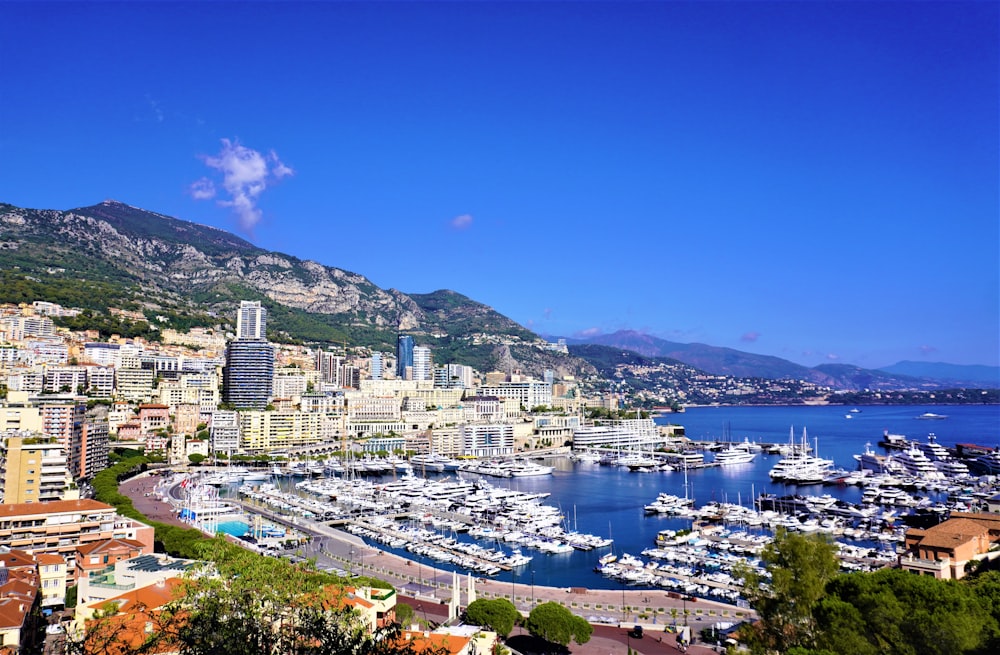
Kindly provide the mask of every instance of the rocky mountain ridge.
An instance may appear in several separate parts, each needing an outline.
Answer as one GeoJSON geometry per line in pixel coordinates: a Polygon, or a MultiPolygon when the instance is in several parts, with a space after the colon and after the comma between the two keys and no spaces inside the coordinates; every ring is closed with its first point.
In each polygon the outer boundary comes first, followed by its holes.
{"type": "Polygon", "coordinates": [[[543,367],[554,368],[565,374],[591,376],[595,370],[584,361],[564,356],[554,358],[537,336],[487,306],[450,290],[410,295],[395,289],[383,290],[362,275],[281,253],[267,251],[225,231],[137,208],[111,199],[97,205],[64,211],[27,209],[0,204],[0,263],[5,269],[22,271],[40,282],[74,284],[86,281],[114,284],[121,294],[151,315],[168,309],[179,312],[208,310],[214,317],[231,317],[240,299],[260,299],[271,308],[272,326],[293,337],[316,341],[343,342],[392,350],[397,333],[405,332],[436,348],[436,361],[447,362],[466,356],[473,365],[492,367],[496,362],[540,376],[543,367]]]}

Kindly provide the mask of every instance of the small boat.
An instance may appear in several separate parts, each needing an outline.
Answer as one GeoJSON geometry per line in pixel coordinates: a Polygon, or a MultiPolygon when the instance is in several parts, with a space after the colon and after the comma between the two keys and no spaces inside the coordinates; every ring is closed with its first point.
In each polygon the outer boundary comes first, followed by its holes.
{"type": "Polygon", "coordinates": [[[927,412],[920,415],[915,418],[922,420],[941,420],[949,418],[947,415],[938,414],[931,412],[927,412]]]}

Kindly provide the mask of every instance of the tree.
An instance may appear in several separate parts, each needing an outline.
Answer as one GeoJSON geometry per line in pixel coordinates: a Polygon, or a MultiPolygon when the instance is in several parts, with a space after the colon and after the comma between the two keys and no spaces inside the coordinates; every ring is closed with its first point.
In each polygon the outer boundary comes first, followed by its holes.
{"type": "Polygon", "coordinates": [[[774,539],[762,552],[761,558],[771,579],[766,585],[760,576],[745,566],[740,573],[744,580],[744,594],[758,613],[760,620],[748,631],[747,640],[755,652],[775,649],[782,653],[796,646],[815,647],[816,624],[813,612],[817,604],[824,596],[826,584],[838,574],[839,567],[834,544],[826,537],[819,534],[804,535],[779,529],[774,539]]]}
{"type": "Polygon", "coordinates": [[[520,613],[510,601],[504,598],[496,599],[478,599],[469,604],[465,613],[466,620],[472,624],[489,628],[505,639],[508,636],[520,618],[520,613]]]}
{"type": "Polygon", "coordinates": [[[530,634],[550,642],[566,646],[573,640],[580,645],[589,641],[592,631],[592,626],[584,619],[571,613],[568,609],[555,602],[550,601],[539,605],[532,610],[526,622],[526,626],[530,634]]]}
{"type": "Polygon", "coordinates": [[[404,603],[397,603],[395,607],[395,615],[397,623],[404,627],[412,625],[415,614],[413,607],[404,603]]]}
{"type": "Polygon", "coordinates": [[[827,596],[816,607],[815,614],[819,630],[817,645],[838,654],[872,655],[886,653],[912,654],[997,652],[986,647],[991,638],[996,639],[999,624],[992,613],[991,594],[967,583],[917,575],[896,569],[885,569],[869,574],[856,573],[837,577],[828,585],[827,596]]]}
{"type": "Polygon", "coordinates": [[[193,465],[198,465],[202,463],[206,459],[205,455],[198,453],[192,453],[187,456],[189,460],[193,465]]]}
{"type": "MultiPolygon", "coordinates": [[[[217,538],[205,543],[201,555],[214,561],[214,572],[208,568],[184,580],[175,598],[162,608],[152,608],[145,619],[155,626],[139,644],[117,638],[116,626],[122,622],[110,614],[89,625],[83,639],[75,640],[69,652],[84,655],[96,654],[132,655],[169,650],[185,655],[366,655],[414,654],[417,647],[401,637],[398,623],[372,631],[344,602],[348,591],[331,576],[302,565],[294,565],[283,559],[262,557],[217,538]]],[[[419,648],[422,653],[438,655],[438,650],[419,648]]]]}

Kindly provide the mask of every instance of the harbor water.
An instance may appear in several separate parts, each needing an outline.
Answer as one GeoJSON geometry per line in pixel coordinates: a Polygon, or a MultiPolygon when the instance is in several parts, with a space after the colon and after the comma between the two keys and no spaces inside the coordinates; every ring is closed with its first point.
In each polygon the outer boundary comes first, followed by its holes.
{"type": "MultiPolygon", "coordinates": [[[[772,482],[767,474],[781,456],[760,453],[752,463],[742,465],[662,472],[632,472],[622,467],[577,463],[563,457],[546,461],[557,468],[551,476],[512,478],[485,478],[492,484],[525,492],[550,494],[544,503],[560,508],[566,528],[615,539],[613,547],[551,555],[526,549],[534,557],[530,565],[496,575],[496,579],[556,587],[621,588],[621,584],[593,572],[599,558],[608,552],[637,554],[652,545],[659,530],[690,527],[690,520],[646,513],[643,508],[662,492],[694,498],[697,507],[712,501],[740,503],[749,508],[759,493],[790,494],[829,494],[840,500],[858,503],[862,492],[859,487],[840,485],[811,485],[799,487],[772,482]]],[[[910,440],[925,441],[929,432],[935,433],[939,443],[949,448],[963,442],[995,448],[1000,442],[1000,406],[862,406],[855,412],[844,406],[812,407],[701,407],[659,418],[656,422],[683,425],[687,436],[692,440],[770,443],[788,443],[790,430],[799,442],[805,427],[809,442],[821,457],[833,459],[836,467],[851,470],[858,468],[853,456],[862,452],[869,442],[874,449],[885,431],[906,436],[910,440]],[[941,420],[917,420],[926,411],[948,416],[941,420]]],[[[380,545],[384,548],[436,568],[447,569],[452,567],[380,545]]],[[[471,540],[468,535],[460,534],[458,540],[471,540]]],[[[711,461],[712,453],[705,453],[705,461],[711,461]]],[[[479,476],[463,473],[468,480],[479,476]]]]}

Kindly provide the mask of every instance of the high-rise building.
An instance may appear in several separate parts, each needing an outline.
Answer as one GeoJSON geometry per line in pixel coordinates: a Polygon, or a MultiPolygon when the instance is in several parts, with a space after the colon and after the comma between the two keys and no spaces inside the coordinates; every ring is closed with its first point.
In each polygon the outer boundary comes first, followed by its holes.
{"type": "Polygon", "coordinates": [[[67,460],[69,470],[78,476],[81,469],[83,444],[83,427],[85,420],[86,404],[76,397],[71,398],[55,396],[50,398],[39,405],[40,414],[42,419],[42,434],[56,441],[63,449],[63,453],[67,460]]]}
{"type": "Polygon", "coordinates": [[[404,380],[408,368],[412,369],[414,362],[414,341],[412,336],[406,335],[399,335],[397,341],[396,357],[397,361],[397,377],[404,380]]]}
{"type": "Polygon", "coordinates": [[[262,340],[266,339],[266,308],[262,307],[260,301],[241,301],[239,310],[237,316],[237,325],[236,334],[238,340],[262,340]]]}
{"type": "Polygon", "coordinates": [[[265,409],[272,391],[274,372],[274,348],[266,339],[266,310],[256,301],[242,301],[237,318],[237,339],[228,343],[226,351],[226,361],[223,373],[223,401],[239,409],[265,409]]]}
{"type": "Polygon", "coordinates": [[[383,355],[379,352],[374,352],[371,357],[370,374],[371,379],[380,380],[383,378],[384,362],[383,355]]]}
{"type": "Polygon", "coordinates": [[[412,368],[413,372],[412,379],[420,381],[432,380],[432,354],[430,348],[422,346],[415,346],[413,349],[413,361],[412,368]]]}
{"type": "Polygon", "coordinates": [[[274,350],[271,344],[263,340],[236,340],[229,343],[226,350],[226,363],[223,373],[223,401],[238,409],[253,409],[262,410],[266,408],[273,387],[274,365],[274,350]]]}

